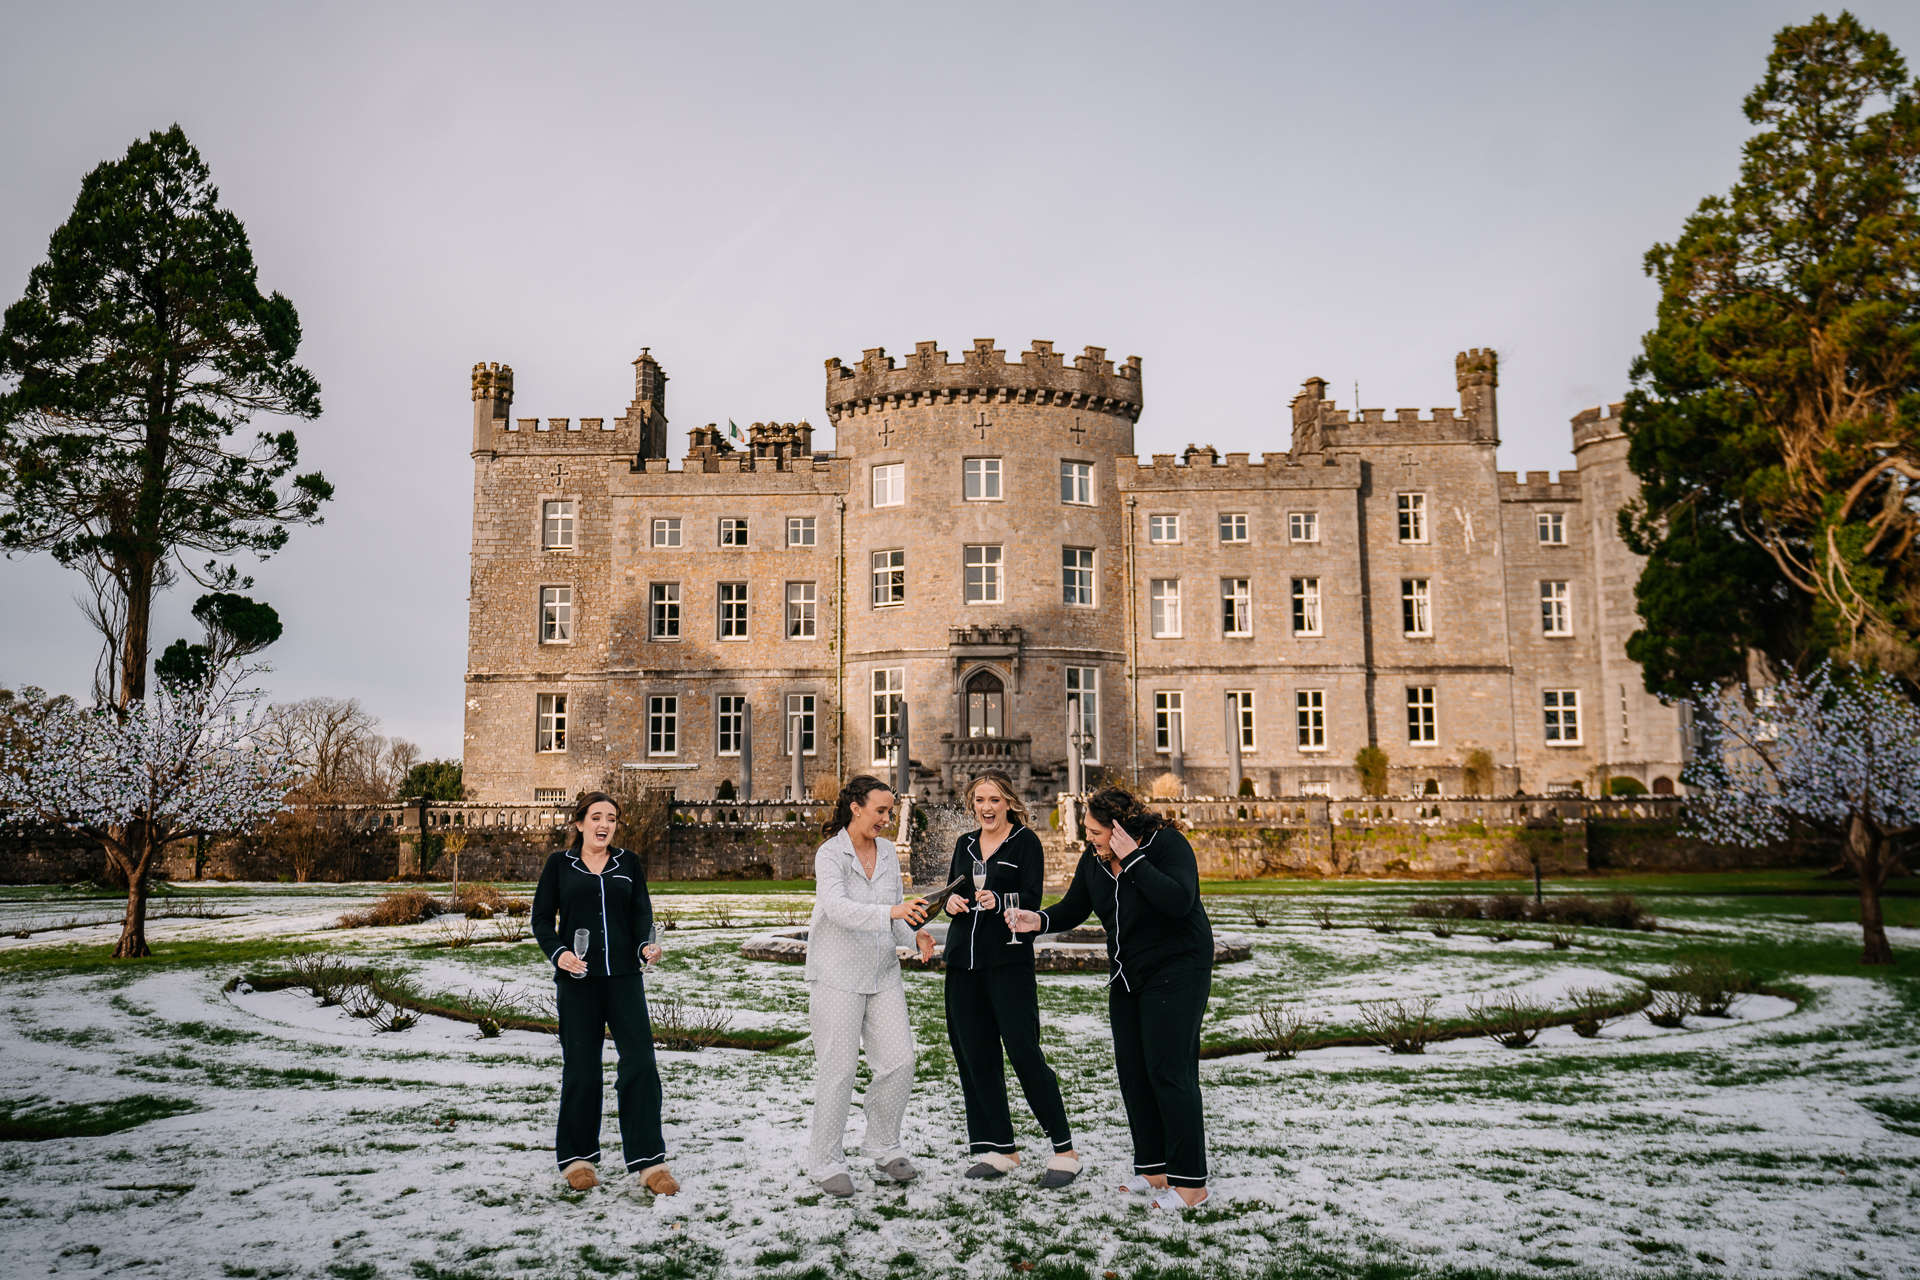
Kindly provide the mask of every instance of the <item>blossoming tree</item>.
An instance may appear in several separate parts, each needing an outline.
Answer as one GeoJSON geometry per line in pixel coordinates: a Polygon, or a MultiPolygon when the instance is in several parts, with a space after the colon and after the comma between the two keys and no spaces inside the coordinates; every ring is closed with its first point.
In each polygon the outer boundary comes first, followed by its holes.
{"type": "Polygon", "coordinates": [[[27,724],[13,743],[0,745],[0,804],[9,820],[63,828],[96,839],[129,885],[126,914],[114,957],[138,957],[150,953],[143,930],[151,874],[168,842],[245,828],[277,812],[297,778],[290,754],[261,731],[264,691],[244,686],[265,667],[226,666],[195,678],[161,679],[156,689],[118,714],[106,707],[62,706],[27,724]]]}
{"type": "Polygon", "coordinates": [[[1691,833],[1719,842],[1769,843],[1786,837],[1794,823],[1839,839],[1847,867],[1859,880],[1864,965],[1893,963],[1879,899],[1887,878],[1899,867],[1897,841],[1920,826],[1920,711],[1889,676],[1825,663],[1806,678],[1790,678],[1762,690],[1735,685],[1696,702],[1703,741],[1687,778],[1696,795],[1688,804],[1691,833]]]}

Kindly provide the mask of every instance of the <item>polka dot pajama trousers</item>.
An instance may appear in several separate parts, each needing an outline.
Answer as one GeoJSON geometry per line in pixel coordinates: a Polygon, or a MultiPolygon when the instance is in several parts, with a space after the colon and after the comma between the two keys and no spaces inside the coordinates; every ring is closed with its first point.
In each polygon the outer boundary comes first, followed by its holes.
{"type": "Polygon", "coordinates": [[[870,995],[839,990],[817,982],[809,984],[811,1026],[816,1065],[816,1088],[808,1173],[817,1182],[845,1170],[844,1143],[861,1048],[864,1042],[871,1077],[864,1099],[866,1126],[861,1152],[876,1159],[898,1151],[901,1122],[913,1086],[916,1049],[908,1017],[903,985],[896,983],[870,995]]]}

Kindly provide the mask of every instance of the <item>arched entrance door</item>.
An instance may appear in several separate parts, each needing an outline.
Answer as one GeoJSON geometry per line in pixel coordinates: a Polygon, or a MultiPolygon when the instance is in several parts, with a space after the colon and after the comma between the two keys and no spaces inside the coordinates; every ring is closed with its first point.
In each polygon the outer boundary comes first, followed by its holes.
{"type": "Polygon", "coordinates": [[[1004,687],[1000,677],[989,671],[979,671],[969,678],[965,686],[967,713],[967,734],[969,738],[1005,736],[1004,702],[1004,687]]]}

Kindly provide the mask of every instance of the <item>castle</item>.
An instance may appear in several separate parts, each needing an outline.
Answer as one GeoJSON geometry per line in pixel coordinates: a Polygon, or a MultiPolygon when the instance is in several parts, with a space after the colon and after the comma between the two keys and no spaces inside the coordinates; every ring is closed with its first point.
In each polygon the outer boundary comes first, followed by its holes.
{"type": "Polygon", "coordinates": [[[1261,795],[1361,795],[1357,751],[1381,749],[1394,794],[1595,791],[1617,776],[1669,794],[1686,758],[1684,712],[1649,696],[1626,652],[1639,562],[1617,536],[1616,511],[1636,493],[1615,404],[1572,420],[1576,469],[1558,476],[1498,472],[1497,360],[1490,349],[1456,357],[1457,409],[1344,412],[1315,378],[1293,399],[1291,447],[1262,457],[1197,448],[1140,461],[1132,438],[1143,404],[1141,360],[1114,363],[1096,346],[1070,360],[1041,341],[1012,361],[985,339],[956,359],[926,341],[900,361],[872,348],[854,365],[827,360],[825,405],[836,447],[816,453],[809,423],[754,423],[741,449],[714,426],[694,430],[681,466],[666,459],[666,373],[646,350],[635,360],[635,400],[620,418],[514,418],[512,368],[481,363],[472,372],[475,483],[464,767],[475,800],[557,804],[615,777],[704,799],[729,782],[763,799],[786,796],[798,750],[804,787],[888,766],[904,729],[916,793],[951,798],[979,768],[1004,768],[1036,797],[1066,788],[1070,735],[1089,769],[1147,782],[1172,774],[1190,794],[1224,794],[1240,779],[1261,795]]]}

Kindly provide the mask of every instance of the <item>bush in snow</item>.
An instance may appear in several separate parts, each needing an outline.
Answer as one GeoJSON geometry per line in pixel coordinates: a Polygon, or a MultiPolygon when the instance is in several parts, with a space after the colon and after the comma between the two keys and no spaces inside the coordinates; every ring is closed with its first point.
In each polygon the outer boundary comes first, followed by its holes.
{"type": "Polygon", "coordinates": [[[1432,1013],[1436,1000],[1433,996],[1366,1001],[1360,1004],[1360,1021],[1362,1033],[1369,1039],[1396,1054],[1423,1054],[1427,1045],[1437,1039],[1440,1028],[1432,1013]]]}

